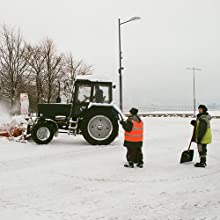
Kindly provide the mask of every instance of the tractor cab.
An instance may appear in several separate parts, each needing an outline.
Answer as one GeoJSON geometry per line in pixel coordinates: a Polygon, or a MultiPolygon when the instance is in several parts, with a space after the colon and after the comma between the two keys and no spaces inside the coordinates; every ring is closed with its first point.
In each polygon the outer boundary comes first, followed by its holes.
{"type": "Polygon", "coordinates": [[[86,80],[77,80],[75,83],[75,88],[73,98],[73,114],[74,116],[78,116],[82,111],[87,109],[89,104],[92,103],[107,104],[111,104],[112,102],[112,91],[113,85],[112,87],[112,82],[102,82],[86,80]]]}

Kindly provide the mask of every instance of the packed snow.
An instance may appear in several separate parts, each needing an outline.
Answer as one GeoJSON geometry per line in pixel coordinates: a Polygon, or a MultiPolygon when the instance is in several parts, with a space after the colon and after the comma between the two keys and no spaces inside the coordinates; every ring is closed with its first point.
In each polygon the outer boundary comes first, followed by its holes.
{"type": "Polygon", "coordinates": [[[198,160],[198,156],[195,143],[191,146],[195,151],[194,161],[180,165],[179,161],[182,151],[187,150],[192,131],[189,118],[159,118],[143,118],[145,126],[144,157],[144,168],[124,168],[126,150],[123,146],[123,131],[121,128],[118,138],[109,146],[91,146],[80,136],[72,136],[65,134],[59,134],[49,145],[37,145],[33,142],[21,143],[1,137],[0,142],[0,219],[5,220],[88,220],[102,219],[111,220],[168,220],[215,220],[220,219],[220,190],[219,186],[220,178],[220,119],[212,119],[213,143],[208,146],[208,166],[204,168],[196,168],[192,165],[198,160]]]}

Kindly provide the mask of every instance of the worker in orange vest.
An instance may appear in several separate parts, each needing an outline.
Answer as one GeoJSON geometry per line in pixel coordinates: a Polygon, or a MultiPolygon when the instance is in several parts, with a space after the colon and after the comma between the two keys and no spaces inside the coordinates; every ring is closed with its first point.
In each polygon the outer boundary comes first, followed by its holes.
{"type": "Polygon", "coordinates": [[[137,114],[138,114],[138,109],[134,108],[130,108],[132,109],[129,112],[128,119],[125,121],[123,120],[120,122],[125,131],[124,136],[124,145],[127,149],[127,154],[126,156],[128,163],[124,164],[124,167],[134,168],[134,164],[136,163],[138,168],[143,168],[143,155],[142,151],[143,141],[143,122],[137,114]]]}

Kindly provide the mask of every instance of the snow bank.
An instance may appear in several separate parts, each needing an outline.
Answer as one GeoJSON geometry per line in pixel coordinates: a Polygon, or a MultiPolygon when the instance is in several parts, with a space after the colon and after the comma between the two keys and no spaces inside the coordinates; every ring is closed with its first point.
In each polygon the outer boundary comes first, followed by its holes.
{"type": "Polygon", "coordinates": [[[0,113],[1,111],[0,118],[0,136],[1,138],[5,136],[15,136],[12,134],[16,134],[11,130],[14,130],[16,128],[24,130],[26,130],[27,125],[27,121],[25,120],[24,116],[20,115],[16,116],[12,116],[9,114],[9,110],[5,105],[1,104],[0,105],[0,113]]]}

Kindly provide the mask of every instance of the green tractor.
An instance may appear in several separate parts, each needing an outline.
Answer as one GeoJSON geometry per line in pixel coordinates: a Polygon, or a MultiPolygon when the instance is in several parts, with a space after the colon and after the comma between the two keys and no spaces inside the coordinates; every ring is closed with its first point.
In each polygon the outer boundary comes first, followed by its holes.
{"type": "Polygon", "coordinates": [[[87,142],[93,145],[107,145],[114,141],[118,134],[119,126],[119,121],[122,117],[122,114],[118,108],[112,102],[112,93],[113,87],[112,82],[102,82],[79,79],[75,81],[72,96],[71,103],[67,104],[60,103],[42,104],[38,104],[38,115],[31,129],[31,135],[33,140],[38,144],[48,144],[53,139],[54,135],[61,132],[76,135],[81,133],[87,142]]]}

